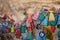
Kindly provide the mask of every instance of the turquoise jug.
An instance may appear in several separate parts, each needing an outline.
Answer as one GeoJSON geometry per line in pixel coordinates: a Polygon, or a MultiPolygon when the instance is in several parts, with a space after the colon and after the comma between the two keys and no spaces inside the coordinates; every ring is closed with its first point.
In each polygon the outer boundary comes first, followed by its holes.
{"type": "Polygon", "coordinates": [[[42,36],[42,40],[48,40],[46,38],[46,34],[43,38],[42,36]]]}
{"type": "Polygon", "coordinates": [[[33,40],[33,36],[31,32],[28,32],[28,38],[29,40],[33,40]]]}
{"type": "Polygon", "coordinates": [[[60,38],[60,31],[58,31],[58,38],[60,38]]]}
{"type": "Polygon", "coordinates": [[[46,12],[45,11],[41,11],[41,12],[38,18],[40,21],[43,21],[45,16],[46,16],[46,12]]]}
{"type": "Polygon", "coordinates": [[[26,25],[21,25],[21,29],[20,27],[21,33],[25,33],[26,31],[26,25]]]}

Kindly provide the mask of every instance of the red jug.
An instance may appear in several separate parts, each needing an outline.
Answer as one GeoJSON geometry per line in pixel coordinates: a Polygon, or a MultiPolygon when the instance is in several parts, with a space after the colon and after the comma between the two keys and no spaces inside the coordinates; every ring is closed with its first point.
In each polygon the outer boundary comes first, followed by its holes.
{"type": "Polygon", "coordinates": [[[16,31],[16,35],[20,37],[21,35],[22,37],[21,31],[20,33],[20,29],[17,29],[16,31]]]}

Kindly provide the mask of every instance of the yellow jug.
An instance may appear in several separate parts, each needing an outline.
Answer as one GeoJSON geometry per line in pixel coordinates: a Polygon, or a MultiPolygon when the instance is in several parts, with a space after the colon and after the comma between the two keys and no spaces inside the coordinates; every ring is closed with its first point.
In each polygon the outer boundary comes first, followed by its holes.
{"type": "Polygon", "coordinates": [[[50,11],[49,20],[49,22],[51,22],[55,20],[54,17],[53,11],[50,11]]]}
{"type": "Polygon", "coordinates": [[[12,25],[11,30],[12,33],[14,33],[14,25],[12,25]]]}

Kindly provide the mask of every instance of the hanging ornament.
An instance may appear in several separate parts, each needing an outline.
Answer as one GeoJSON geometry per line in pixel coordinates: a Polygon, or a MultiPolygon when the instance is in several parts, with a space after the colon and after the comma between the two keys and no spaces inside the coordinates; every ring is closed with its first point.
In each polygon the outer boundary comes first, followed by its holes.
{"type": "Polygon", "coordinates": [[[32,17],[29,15],[28,14],[27,20],[28,22],[32,22],[32,17]]]}
{"type": "Polygon", "coordinates": [[[51,26],[45,26],[46,28],[46,30],[50,30],[51,26]]]}
{"type": "Polygon", "coordinates": [[[51,12],[50,10],[49,21],[50,22],[56,21],[55,20],[54,15],[52,10],[51,12]]]}
{"type": "Polygon", "coordinates": [[[20,27],[21,33],[25,33],[26,31],[26,25],[21,25],[21,29],[20,27]]]}
{"type": "Polygon", "coordinates": [[[9,33],[9,29],[5,28],[4,31],[4,33],[9,33]]]}
{"type": "Polygon", "coordinates": [[[12,25],[11,30],[12,33],[14,33],[14,25],[12,25]]]}
{"type": "Polygon", "coordinates": [[[22,40],[26,40],[27,38],[27,33],[24,33],[22,36],[22,40]]]}
{"type": "Polygon", "coordinates": [[[8,25],[10,29],[11,29],[13,22],[9,21],[8,20],[8,25]]]}
{"type": "Polygon", "coordinates": [[[31,27],[30,22],[26,21],[26,27],[31,27]]]}
{"type": "Polygon", "coordinates": [[[2,26],[1,30],[3,31],[7,26],[8,25],[4,22],[2,22],[2,26]]]}
{"type": "Polygon", "coordinates": [[[60,40],[60,31],[58,31],[58,40],[60,40]]]}
{"type": "Polygon", "coordinates": [[[47,33],[46,32],[46,36],[49,40],[53,40],[53,36],[51,32],[50,33],[50,29],[46,29],[47,33]]]}
{"type": "Polygon", "coordinates": [[[48,40],[46,38],[46,34],[42,39],[43,40],[48,40]]]}
{"type": "Polygon", "coordinates": [[[41,40],[40,35],[39,37],[39,32],[37,32],[36,36],[36,40],[41,40]]]}
{"type": "Polygon", "coordinates": [[[35,26],[34,22],[29,23],[31,24],[31,28],[34,29],[35,27],[35,26]]]}
{"type": "Polygon", "coordinates": [[[54,18],[55,18],[55,21],[51,22],[48,23],[52,26],[55,26],[57,24],[58,18],[58,14],[56,14],[54,18]]]}
{"type": "Polygon", "coordinates": [[[48,16],[45,16],[47,17],[43,20],[42,25],[47,26],[48,24],[48,16]]]}
{"type": "Polygon", "coordinates": [[[27,31],[31,31],[31,27],[26,27],[27,31]]]}
{"type": "Polygon", "coordinates": [[[31,40],[33,40],[33,37],[31,32],[28,32],[27,36],[28,34],[28,39],[31,40]]]}
{"type": "Polygon", "coordinates": [[[29,30],[30,32],[31,28],[30,22],[26,21],[26,28],[28,32],[29,30]]]}
{"type": "Polygon", "coordinates": [[[52,33],[54,33],[56,28],[55,26],[51,26],[50,31],[52,33]]]}
{"type": "Polygon", "coordinates": [[[37,20],[39,16],[39,11],[36,11],[33,17],[33,20],[37,20]]]}
{"type": "Polygon", "coordinates": [[[59,16],[57,25],[57,29],[58,27],[60,30],[60,14],[59,16]]]}
{"type": "Polygon", "coordinates": [[[22,36],[22,35],[20,31],[20,29],[18,29],[16,30],[16,34],[18,37],[22,36]]]}
{"type": "Polygon", "coordinates": [[[46,12],[45,11],[41,11],[38,19],[41,21],[43,21],[46,15],[46,12]]]}
{"type": "Polygon", "coordinates": [[[19,28],[20,27],[19,23],[16,23],[15,26],[15,30],[19,28]]]}

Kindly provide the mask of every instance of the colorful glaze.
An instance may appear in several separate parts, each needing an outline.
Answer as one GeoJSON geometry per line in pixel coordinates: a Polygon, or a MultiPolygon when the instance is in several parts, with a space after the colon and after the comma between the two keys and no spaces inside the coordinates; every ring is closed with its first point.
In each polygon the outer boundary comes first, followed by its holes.
{"type": "Polygon", "coordinates": [[[22,36],[22,40],[26,40],[27,38],[27,33],[24,33],[22,36]]]}
{"type": "Polygon", "coordinates": [[[11,33],[14,33],[15,32],[14,27],[14,25],[12,25],[11,29],[11,33]]]}
{"type": "Polygon", "coordinates": [[[40,36],[39,35],[39,31],[36,35],[36,40],[41,40],[40,36]]]}
{"type": "Polygon", "coordinates": [[[45,11],[41,11],[38,19],[41,21],[43,21],[45,16],[46,16],[46,12],[45,11]]]}
{"type": "Polygon", "coordinates": [[[45,16],[47,17],[43,20],[42,25],[47,26],[48,24],[48,16],[45,16]]]}
{"type": "Polygon", "coordinates": [[[25,33],[26,31],[26,25],[21,25],[21,29],[20,27],[21,33],[25,33]]]}
{"type": "Polygon", "coordinates": [[[39,11],[36,11],[33,17],[33,20],[38,20],[39,15],[39,11]]]}
{"type": "Polygon", "coordinates": [[[2,22],[2,26],[1,30],[3,31],[7,26],[8,25],[4,22],[2,22]]]}
{"type": "Polygon", "coordinates": [[[46,38],[46,34],[42,39],[43,40],[48,40],[46,38]]]}
{"type": "Polygon", "coordinates": [[[27,36],[28,34],[28,39],[31,40],[33,40],[33,37],[31,32],[28,32],[27,36]]]}
{"type": "Polygon", "coordinates": [[[26,27],[31,27],[31,26],[30,22],[26,21],[26,27]]]}
{"type": "Polygon", "coordinates": [[[56,25],[58,21],[58,14],[57,14],[54,16],[55,20],[56,21],[50,22],[49,21],[49,25],[53,26],[57,26],[56,25]]]}
{"type": "Polygon", "coordinates": [[[35,27],[35,26],[34,22],[31,22],[31,28],[34,29],[35,27]]]}
{"type": "Polygon", "coordinates": [[[15,26],[15,30],[19,28],[20,27],[19,23],[16,23],[15,26]]]}
{"type": "Polygon", "coordinates": [[[56,21],[55,20],[54,15],[52,10],[51,12],[50,10],[49,21],[50,22],[56,21]]]}
{"type": "Polygon", "coordinates": [[[28,14],[27,20],[28,22],[32,22],[32,17],[29,15],[28,14]]]}
{"type": "Polygon", "coordinates": [[[54,33],[56,28],[55,26],[51,26],[50,31],[52,33],[54,33]]]}
{"type": "Polygon", "coordinates": [[[20,31],[20,29],[18,29],[16,30],[16,34],[18,37],[22,36],[22,35],[20,31]]]}

